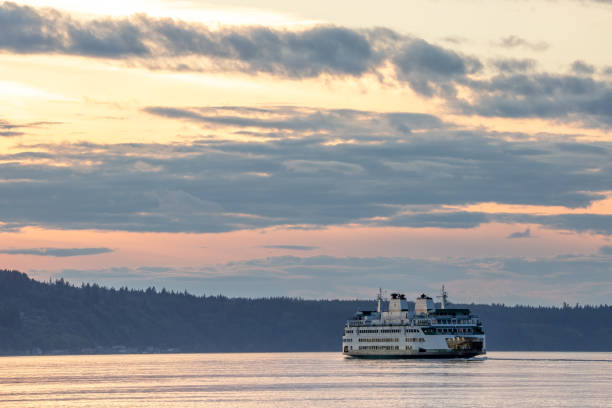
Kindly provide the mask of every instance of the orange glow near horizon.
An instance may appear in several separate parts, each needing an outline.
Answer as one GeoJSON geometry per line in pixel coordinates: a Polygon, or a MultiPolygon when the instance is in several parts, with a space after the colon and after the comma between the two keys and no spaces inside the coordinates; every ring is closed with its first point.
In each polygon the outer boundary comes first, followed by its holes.
{"type": "Polygon", "coordinates": [[[419,259],[447,259],[467,257],[557,256],[567,254],[594,254],[602,246],[609,244],[609,240],[602,236],[562,232],[531,225],[512,225],[491,223],[472,229],[338,226],[317,230],[300,230],[276,228],[208,234],[182,233],[159,233],[83,230],[50,230],[32,227],[25,228],[19,232],[0,232],[0,241],[12,243],[3,249],[36,248],[83,248],[102,247],[110,249],[114,252],[95,255],[64,257],[0,254],[0,263],[25,272],[33,270],[55,272],[65,269],[102,269],[116,267],[129,267],[150,266],[176,268],[202,267],[208,265],[224,264],[229,262],[289,255],[303,257],[323,255],[337,257],[405,257],[419,259]],[[507,239],[508,234],[530,228],[533,236],[529,239],[507,239]],[[311,250],[265,248],[273,245],[290,245],[315,247],[311,250]]]}

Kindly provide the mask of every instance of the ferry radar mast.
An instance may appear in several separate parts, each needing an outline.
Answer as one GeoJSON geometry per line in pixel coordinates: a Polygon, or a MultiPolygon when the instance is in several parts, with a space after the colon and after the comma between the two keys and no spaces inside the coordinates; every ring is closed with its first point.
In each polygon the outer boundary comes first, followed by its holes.
{"type": "Polygon", "coordinates": [[[381,309],[382,295],[382,288],[379,288],[379,292],[377,296],[377,312],[379,313],[383,310],[381,309]]]}
{"type": "Polygon", "coordinates": [[[448,293],[445,290],[444,284],[443,286],[442,284],[441,295],[436,297],[441,298],[441,309],[445,309],[446,307],[447,297],[448,293]]]}

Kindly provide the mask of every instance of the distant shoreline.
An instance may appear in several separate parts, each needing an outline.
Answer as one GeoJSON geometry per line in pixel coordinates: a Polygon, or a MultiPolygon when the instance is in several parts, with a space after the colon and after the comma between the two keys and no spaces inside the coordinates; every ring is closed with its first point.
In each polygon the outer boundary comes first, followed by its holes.
{"type": "MultiPolygon", "coordinates": [[[[197,354],[275,354],[280,353],[284,354],[295,353],[335,353],[342,355],[341,351],[333,350],[316,350],[272,351],[211,351],[207,352],[203,351],[182,351],[178,350],[174,351],[167,350],[157,351],[145,351],[131,350],[123,352],[103,351],[97,352],[65,351],[56,351],[36,353],[0,353],[0,357],[25,357],[30,356],[35,357],[39,356],[43,357],[48,356],[83,356],[106,355],[148,355],[197,354]]],[[[608,350],[540,350],[494,349],[488,349],[487,352],[522,353],[612,353],[612,349],[608,350]]]]}
{"type": "MultiPolygon", "coordinates": [[[[261,299],[229,298],[221,296],[196,296],[183,292],[158,291],[154,288],[140,290],[107,288],[88,284],[77,287],[62,280],[54,282],[39,282],[20,272],[0,270],[0,355],[20,356],[35,355],[64,355],[206,353],[325,352],[340,352],[344,323],[357,311],[377,308],[373,301],[355,300],[308,300],[292,298],[267,298],[261,299]]],[[[543,307],[470,304],[469,308],[483,320],[487,338],[487,351],[598,352],[612,352],[612,306],[585,306],[543,307]]]]}

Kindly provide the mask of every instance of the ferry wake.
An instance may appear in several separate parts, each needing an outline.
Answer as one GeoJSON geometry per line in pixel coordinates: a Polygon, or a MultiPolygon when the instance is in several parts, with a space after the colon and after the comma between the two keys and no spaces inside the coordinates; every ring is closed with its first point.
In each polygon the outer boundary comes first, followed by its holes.
{"type": "Polygon", "coordinates": [[[471,314],[469,309],[457,308],[447,308],[447,294],[442,285],[441,300],[441,308],[437,309],[432,298],[423,294],[416,299],[414,310],[410,312],[408,302],[403,294],[393,293],[388,303],[387,311],[383,311],[382,290],[378,296],[378,306],[376,311],[359,311],[345,324],[342,348],[344,356],[363,358],[469,358],[486,353],[484,328],[478,316],[471,314]]]}

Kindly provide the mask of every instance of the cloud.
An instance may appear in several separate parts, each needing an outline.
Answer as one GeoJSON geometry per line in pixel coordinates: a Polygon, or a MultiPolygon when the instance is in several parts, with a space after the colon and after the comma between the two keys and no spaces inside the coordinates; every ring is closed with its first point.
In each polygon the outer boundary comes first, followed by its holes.
{"type": "Polygon", "coordinates": [[[498,41],[497,45],[504,48],[517,48],[517,47],[529,49],[533,51],[543,51],[549,48],[549,44],[542,42],[534,43],[522,38],[515,35],[510,35],[502,38],[498,41]]]}
{"type": "Polygon", "coordinates": [[[482,70],[482,65],[478,59],[462,56],[455,52],[430,44],[423,40],[414,40],[400,49],[399,53],[394,57],[394,61],[399,79],[409,82],[413,90],[427,96],[433,96],[434,94],[453,95],[455,91],[454,82],[482,70]]]}
{"type": "Polygon", "coordinates": [[[383,30],[362,31],[332,26],[318,26],[299,32],[271,29],[264,27],[222,27],[213,31],[206,25],[165,18],[154,18],[141,14],[123,18],[104,17],[86,21],[78,20],[67,14],[54,9],[37,9],[12,3],[5,3],[0,6],[0,48],[17,53],[60,53],[110,59],[128,58],[152,68],[165,68],[177,70],[202,69],[229,69],[254,73],[261,72],[298,78],[317,76],[322,74],[343,75],[362,75],[380,64],[385,57],[383,50],[388,36],[393,40],[394,34],[383,30]],[[196,61],[195,57],[208,57],[212,65],[196,61]]]}
{"type": "Polygon", "coordinates": [[[143,55],[148,52],[138,30],[134,29],[127,20],[114,20],[107,18],[93,21],[88,25],[84,25],[71,18],[69,15],[50,8],[38,9],[27,6],[21,6],[14,3],[6,2],[0,6],[0,47],[6,50],[18,53],[52,53],[57,52],[90,56],[119,57],[127,55],[143,55]]]}
{"type": "Polygon", "coordinates": [[[296,173],[303,173],[307,174],[318,173],[326,173],[332,175],[336,173],[340,173],[345,175],[358,174],[363,172],[365,170],[360,165],[336,161],[297,160],[290,160],[283,162],[283,166],[296,173]]]}
{"type": "MultiPolygon", "coordinates": [[[[525,214],[497,213],[468,212],[464,211],[446,212],[434,211],[428,212],[417,212],[405,214],[399,213],[381,220],[372,221],[370,225],[404,226],[414,228],[474,228],[486,223],[493,222],[512,224],[538,224],[550,229],[607,235],[612,235],[612,215],[602,214],[564,214],[540,216],[525,214]]],[[[506,238],[528,238],[532,236],[528,227],[525,231],[512,233],[506,238]]]]}
{"type": "Polygon", "coordinates": [[[211,137],[181,144],[107,144],[79,143],[23,145],[20,153],[0,155],[0,196],[11,200],[0,200],[0,221],[12,225],[34,225],[52,228],[182,232],[219,232],[276,226],[317,228],[348,224],[446,228],[473,228],[488,222],[539,224],[550,228],[612,234],[612,225],[606,215],[574,214],[546,216],[449,211],[441,207],[487,202],[581,208],[605,197],[604,191],[612,191],[612,145],[608,142],[583,142],[565,136],[505,134],[463,130],[432,116],[405,112],[384,113],[350,110],[345,111],[292,107],[249,108],[227,107],[173,108],[182,114],[167,116],[165,108],[146,111],[169,119],[200,123],[209,135],[228,135],[229,139],[211,137]],[[236,140],[232,135],[248,131],[250,141],[236,140]],[[223,124],[200,119],[223,115],[223,124]]]}
{"type": "Polygon", "coordinates": [[[173,268],[149,266],[137,268],[118,267],[86,270],[70,269],[61,271],[54,276],[77,282],[98,282],[106,285],[145,288],[150,286],[163,287],[181,291],[188,287],[191,292],[249,297],[278,296],[299,296],[309,298],[350,298],[373,299],[379,286],[387,290],[404,292],[410,297],[424,292],[433,294],[444,281],[454,302],[493,302],[560,305],[564,301],[598,304],[608,303],[612,290],[609,277],[611,270],[610,255],[588,255],[574,254],[554,257],[506,257],[425,259],[402,257],[337,257],[324,255],[303,257],[287,256],[260,258],[187,268],[173,268]]]}
{"type": "Polygon", "coordinates": [[[486,80],[472,81],[469,85],[473,92],[474,97],[472,101],[464,100],[454,102],[455,106],[464,113],[490,117],[531,118],[544,118],[557,120],[563,122],[574,121],[581,122],[588,126],[601,126],[608,127],[612,125],[612,84],[606,81],[600,81],[584,75],[557,75],[545,73],[511,73],[498,75],[486,80]]]}
{"type": "Polygon", "coordinates": [[[448,36],[443,38],[442,37],[442,41],[448,42],[454,44],[459,44],[468,43],[471,41],[470,40],[464,37],[460,36],[448,36]]]}
{"type": "Polygon", "coordinates": [[[492,65],[497,68],[497,70],[503,73],[519,73],[531,71],[536,67],[536,61],[532,59],[497,59],[492,61],[492,65]]]}
{"type": "Polygon", "coordinates": [[[526,231],[519,231],[512,233],[507,236],[508,239],[525,238],[529,238],[531,237],[531,233],[530,228],[528,228],[524,230],[526,231]]]}
{"type": "Polygon", "coordinates": [[[406,287],[424,289],[424,281],[432,279],[444,280],[461,275],[462,267],[452,263],[417,259],[380,257],[372,258],[317,256],[304,257],[288,256],[251,259],[220,264],[151,272],[142,268],[129,268],[121,267],[88,270],[68,269],[55,274],[56,279],[62,277],[73,282],[97,282],[107,285],[145,288],[152,285],[181,291],[189,286],[191,292],[251,297],[270,296],[299,296],[312,298],[365,297],[373,297],[377,287],[397,288],[399,281],[406,287]]]}
{"type": "Polygon", "coordinates": [[[20,126],[8,122],[4,120],[0,119],[0,137],[11,137],[23,135],[23,131],[15,130],[20,128],[20,126]]]}
{"type": "Polygon", "coordinates": [[[599,248],[599,253],[605,255],[612,255],[612,246],[603,246],[599,248]]]}
{"type": "Polygon", "coordinates": [[[591,75],[595,73],[595,67],[582,61],[578,60],[577,60],[572,63],[571,68],[572,72],[579,75],[591,75]]]}
{"type": "Polygon", "coordinates": [[[474,228],[489,221],[489,217],[487,214],[475,212],[467,212],[462,211],[458,212],[440,212],[401,214],[390,217],[387,220],[378,222],[379,225],[403,226],[415,228],[474,228]]]}
{"type": "Polygon", "coordinates": [[[130,65],[143,66],[152,69],[166,69],[178,71],[230,71],[254,74],[264,73],[289,78],[307,78],[325,75],[358,77],[370,73],[381,74],[377,71],[389,62],[396,66],[400,78],[411,83],[417,92],[429,95],[436,90],[447,88],[450,80],[478,71],[482,64],[474,58],[462,56],[444,48],[382,28],[368,29],[355,29],[326,25],[311,27],[298,31],[257,26],[225,26],[214,30],[205,25],[166,18],[155,18],[142,14],[120,18],[105,17],[88,20],[79,20],[66,13],[50,8],[39,9],[4,2],[0,7],[0,48],[10,52],[24,54],[38,53],[78,55],[86,57],[129,61],[130,65]]]}
{"type": "Polygon", "coordinates": [[[6,222],[0,221],[0,232],[18,232],[23,226],[24,225],[20,223],[10,222],[6,222]]]}
{"type": "Polygon", "coordinates": [[[314,250],[319,248],[315,246],[293,245],[265,245],[261,248],[276,249],[296,250],[303,251],[309,251],[314,250]]]}
{"type": "Polygon", "coordinates": [[[0,137],[12,137],[19,136],[23,135],[23,132],[15,131],[10,131],[0,130],[0,137]]]}
{"type": "MultiPolygon", "coordinates": [[[[227,126],[247,128],[259,128],[260,134],[262,129],[289,132],[287,131],[300,132],[303,137],[306,132],[315,132],[328,133],[332,131],[343,133],[351,131],[356,132],[367,130],[376,130],[381,133],[389,134],[398,130],[404,133],[408,133],[414,130],[435,129],[444,127],[444,123],[436,116],[422,113],[394,112],[383,114],[346,109],[318,109],[302,107],[285,106],[265,108],[256,108],[229,106],[225,107],[204,107],[180,108],[155,106],[143,108],[144,112],[154,115],[174,119],[180,119],[213,126],[227,126]]],[[[262,134],[267,137],[269,133],[262,134]]],[[[354,136],[359,138],[359,133],[354,136]]],[[[257,133],[251,133],[254,137],[257,133]]]]}
{"type": "Polygon", "coordinates": [[[604,214],[559,214],[561,215],[543,216],[537,216],[525,217],[531,219],[535,222],[550,228],[575,231],[580,232],[587,232],[605,235],[612,235],[612,215],[604,214]]]}
{"type": "Polygon", "coordinates": [[[5,120],[0,119],[0,137],[10,137],[21,136],[25,134],[23,130],[27,129],[36,128],[43,126],[59,124],[61,122],[35,122],[18,124],[9,122],[5,120]]]}
{"type": "Polygon", "coordinates": [[[13,249],[0,249],[0,254],[21,255],[34,255],[41,256],[64,257],[84,256],[89,255],[95,255],[113,252],[113,250],[108,248],[98,247],[100,248],[35,248],[13,249]]]}

